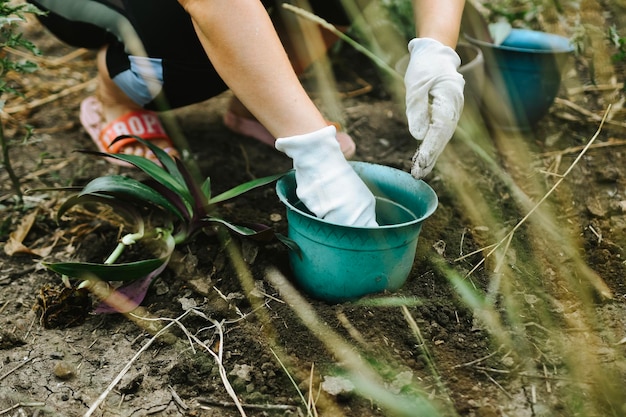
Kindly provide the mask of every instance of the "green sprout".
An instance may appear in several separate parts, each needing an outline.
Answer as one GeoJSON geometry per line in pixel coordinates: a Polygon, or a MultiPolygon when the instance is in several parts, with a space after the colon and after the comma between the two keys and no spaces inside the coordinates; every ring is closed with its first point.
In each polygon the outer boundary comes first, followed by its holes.
{"type": "MultiPolygon", "coordinates": [[[[185,243],[209,226],[220,225],[239,235],[266,240],[276,236],[269,227],[262,225],[238,225],[225,220],[217,214],[217,204],[236,197],[251,190],[272,183],[284,174],[278,174],[248,181],[218,195],[212,196],[210,178],[198,185],[189,171],[181,161],[170,156],[155,145],[136,136],[119,136],[116,141],[132,137],[147,147],[154,153],[160,165],[146,158],[134,155],[116,154],[85,150],[79,152],[118,159],[133,165],[149,176],[144,182],[123,175],[110,175],[96,178],[84,186],[80,192],[70,197],[62,204],[57,213],[57,221],[73,206],[88,204],[99,204],[111,207],[115,212],[131,222],[135,230],[121,238],[117,246],[104,263],[66,262],[44,264],[50,269],[67,277],[89,281],[89,277],[96,277],[103,281],[122,281],[129,284],[117,290],[129,299],[131,309],[139,305],[143,299],[151,282],[165,269],[176,245],[185,243]],[[158,255],[151,259],[125,263],[115,263],[126,248],[141,240],[158,243],[158,255]],[[159,216],[162,225],[146,231],[145,222],[146,210],[159,216]]],[[[115,308],[108,306],[106,301],[95,309],[99,313],[118,312],[115,308]]],[[[74,188],[63,188],[59,190],[74,190],[74,188]]],[[[88,286],[89,282],[83,282],[82,286],[88,286]]]]}

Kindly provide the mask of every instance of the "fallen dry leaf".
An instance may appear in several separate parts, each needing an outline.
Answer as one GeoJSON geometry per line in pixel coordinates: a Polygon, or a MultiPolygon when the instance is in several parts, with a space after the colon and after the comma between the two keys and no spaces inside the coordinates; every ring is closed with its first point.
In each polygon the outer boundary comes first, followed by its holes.
{"type": "Polygon", "coordinates": [[[12,256],[16,254],[27,254],[42,257],[49,255],[60,237],[60,233],[56,233],[51,244],[45,247],[39,248],[30,248],[23,244],[39,213],[39,209],[37,209],[25,216],[15,230],[10,234],[9,238],[4,247],[4,251],[8,256],[12,256]]]}

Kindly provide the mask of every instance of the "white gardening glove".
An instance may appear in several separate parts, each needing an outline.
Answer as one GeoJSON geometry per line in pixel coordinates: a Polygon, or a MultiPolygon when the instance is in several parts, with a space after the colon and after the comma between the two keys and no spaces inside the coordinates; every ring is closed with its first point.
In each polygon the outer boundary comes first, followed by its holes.
{"type": "Polygon", "coordinates": [[[404,78],[406,90],[406,108],[409,130],[413,137],[422,142],[413,158],[413,165],[411,173],[414,177],[420,179],[430,173],[437,159],[454,133],[463,109],[464,99],[463,92],[465,83],[462,75],[457,71],[462,61],[454,50],[436,40],[428,38],[417,38],[410,41],[408,45],[410,56],[408,67],[404,78]]]}
{"type": "Polygon", "coordinates": [[[309,210],[317,216],[333,223],[351,226],[372,227],[377,226],[375,215],[375,199],[372,193],[354,171],[345,158],[336,139],[336,130],[334,126],[328,126],[312,133],[284,138],[276,139],[275,148],[292,158],[295,171],[296,187],[296,194],[309,210]]]}

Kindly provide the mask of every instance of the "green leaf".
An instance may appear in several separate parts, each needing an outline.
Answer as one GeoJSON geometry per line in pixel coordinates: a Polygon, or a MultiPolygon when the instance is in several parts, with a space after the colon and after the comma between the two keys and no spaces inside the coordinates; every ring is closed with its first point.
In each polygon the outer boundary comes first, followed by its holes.
{"type": "Polygon", "coordinates": [[[201,192],[205,195],[206,201],[210,201],[211,197],[211,182],[210,177],[207,177],[203,183],[201,187],[201,192]]]}
{"type": "MultiPolygon", "coordinates": [[[[116,154],[86,150],[80,150],[79,152],[109,157],[130,163],[144,172],[156,181],[160,183],[165,187],[169,189],[181,198],[190,213],[192,212],[193,203],[193,199],[182,178],[179,179],[169,173],[162,167],[150,160],[142,156],[121,154],[116,154]]],[[[180,174],[178,170],[175,171],[180,174]]]]}
{"type": "Polygon", "coordinates": [[[160,169],[168,173],[181,185],[185,185],[184,177],[180,172],[174,159],[162,149],[155,145],[155,144],[136,135],[122,135],[114,139],[113,143],[120,140],[131,138],[145,146],[153,152],[157,159],[161,164],[160,169]]]}
{"type": "Polygon", "coordinates": [[[279,241],[283,243],[289,249],[293,251],[298,255],[301,260],[302,258],[302,251],[298,244],[295,241],[284,235],[279,233],[275,233],[275,235],[279,241]]]}
{"type": "Polygon", "coordinates": [[[169,173],[181,184],[185,184],[184,178],[182,174],[181,174],[175,161],[169,154],[159,147],[153,143],[149,141],[145,140],[138,136],[131,136],[139,142],[143,144],[151,150],[155,155],[165,170],[169,173]]]}
{"type": "Polygon", "coordinates": [[[134,179],[119,175],[113,175],[109,176],[99,177],[87,184],[79,195],[100,195],[104,194],[119,198],[122,198],[132,203],[148,203],[159,207],[175,215],[182,220],[184,220],[183,214],[167,199],[161,194],[152,188],[134,179]]]}
{"type": "Polygon", "coordinates": [[[47,268],[60,274],[68,276],[72,278],[88,278],[90,274],[107,281],[130,281],[144,277],[161,266],[165,261],[165,259],[156,259],[151,259],[127,263],[106,265],[94,263],[70,262],[48,263],[43,263],[47,268]]]}
{"type": "Polygon", "coordinates": [[[283,173],[265,177],[256,179],[239,185],[227,191],[226,191],[209,200],[210,204],[213,204],[231,199],[249,191],[255,188],[266,185],[273,182],[282,177],[286,173],[283,173]]]}
{"type": "Polygon", "coordinates": [[[234,231],[239,234],[245,236],[251,236],[260,233],[250,228],[236,225],[229,222],[223,219],[214,217],[206,217],[201,220],[207,222],[218,223],[223,225],[234,231]]]}

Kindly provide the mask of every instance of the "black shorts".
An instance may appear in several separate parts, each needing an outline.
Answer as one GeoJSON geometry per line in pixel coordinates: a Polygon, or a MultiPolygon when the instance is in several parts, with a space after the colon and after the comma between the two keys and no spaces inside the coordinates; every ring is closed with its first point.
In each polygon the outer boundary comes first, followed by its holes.
{"type": "MultiPolygon", "coordinates": [[[[180,107],[205,100],[223,92],[228,88],[212,66],[194,30],[190,17],[176,0],[27,0],[49,13],[40,18],[43,25],[62,41],[72,46],[93,49],[108,45],[106,61],[110,76],[119,87],[138,104],[148,109],[157,110],[180,107]]],[[[312,0],[311,4],[314,12],[323,18],[338,25],[346,25],[348,20],[338,0],[312,0]]],[[[282,2],[273,0],[262,0],[267,8],[282,2]]]]}

